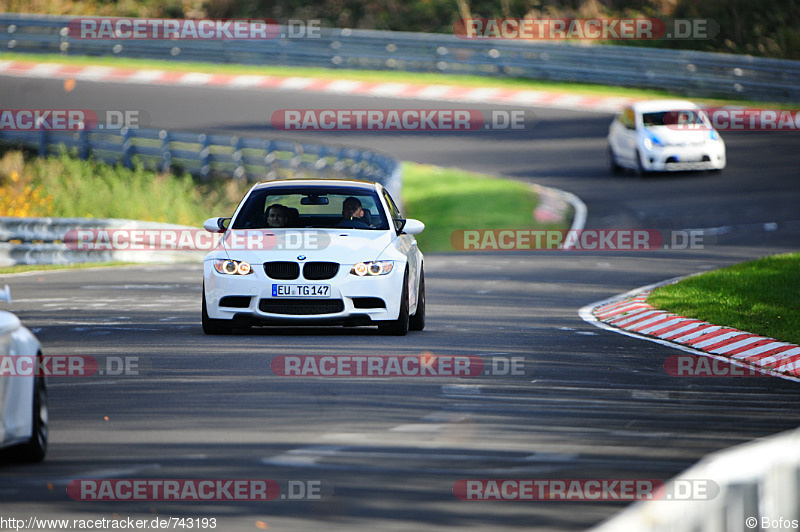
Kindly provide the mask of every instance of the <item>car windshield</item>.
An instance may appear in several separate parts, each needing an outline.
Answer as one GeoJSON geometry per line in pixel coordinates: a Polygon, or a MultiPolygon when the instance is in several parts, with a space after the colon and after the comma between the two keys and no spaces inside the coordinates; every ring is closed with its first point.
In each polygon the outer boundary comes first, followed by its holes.
{"type": "Polygon", "coordinates": [[[389,226],[386,216],[375,192],[361,189],[325,189],[317,187],[309,188],[278,188],[257,190],[250,194],[232,224],[232,229],[277,228],[336,228],[370,230],[388,230],[389,226]]]}
{"type": "Polygon", "coordinates": [[[697,111],[689,109],[678,109],[674,110],[646,113],[642,113],[642,120],[644,127],[672,126],[673,125],[704,125],[703,117],[697,111]]]}

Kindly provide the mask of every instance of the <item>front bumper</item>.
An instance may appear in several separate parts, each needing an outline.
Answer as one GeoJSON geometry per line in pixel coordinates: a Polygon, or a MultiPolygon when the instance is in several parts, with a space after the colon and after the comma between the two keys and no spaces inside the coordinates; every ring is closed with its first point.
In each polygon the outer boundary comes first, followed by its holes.
{"type": "Polygon", "coordinates": [[[726,164],[726,155],[724,147],[711,144],[687,147],[683,146],[668,146],[642,151],[642,165],[646,170],[655,171],[680,171],[703,170],[722,170],[726,164]]]}
{"type": "Polygon", "coordinates": [[[302,277],[289,281],[271,279],[266,274],[262,264],[253,264],[253,273],[244,276],[219,274],[214,268],[212,260],[205,260],[204,265],[204,280],[207,311],[210,318],[253,324],[286,324],[309,325],[326,323],[359,325],[398,319],[404,271],[404,264],[396,263],[389,275],[360,277],[349,273],[352,265],[341,264],[339,271],[333,278],[325,280],[306,280],[302,277]],[[272,284],[295,285],[329,285],[331,289],[330,297],[325,298],[303,297],[273,297],[272,284]]]}

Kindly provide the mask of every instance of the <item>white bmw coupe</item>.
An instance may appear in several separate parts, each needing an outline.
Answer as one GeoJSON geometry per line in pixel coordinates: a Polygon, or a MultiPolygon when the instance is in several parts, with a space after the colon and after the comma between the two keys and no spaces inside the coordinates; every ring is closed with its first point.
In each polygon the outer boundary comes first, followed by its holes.
{"type": "MultiPolygon", "coordinates": [[[[28,462],[40,462],[46,456],[48,425],[46,379],[36,367],[42,356],[40,344],[31,331],[21,325],[20,320],[10,312],[0,311],[0,448],[11,448],[4,452],[13,460],[28,462]]],[[[0,301],[12,301],[7,285],[4,290],[0,290],[0,301]]]]}
{"type": "Polygon", "coordinates": [[[233,329],[261,325],[377,325],[381,334],[404,335],[410,330],[423,330],[425,323],[425,289],[423,257],[413,236],[423,231],[425,225],[417,220],[404,218],[387,190],[377,183],[345,180],[284,180],[257,184],[248,191],[231,218],[211,218],[204,223],[204,229],[219,234],[219,245],[205,257],[202,305],[202,324],[205,334],[229,334],[233,329]]]}

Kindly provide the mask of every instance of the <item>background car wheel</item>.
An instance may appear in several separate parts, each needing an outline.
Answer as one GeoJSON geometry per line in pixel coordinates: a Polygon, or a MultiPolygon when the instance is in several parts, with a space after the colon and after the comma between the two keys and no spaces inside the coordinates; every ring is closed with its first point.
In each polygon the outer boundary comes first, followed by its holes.
{"type": "Polygon", "coordinates": [[[41,462],[44,458],[46,453],[48,437],[48,417],[47,394],[45,378],[41,376],[35,378],[34,383],[33,418],[33,422],[32,435],[29,441],[21,446],[20,450],[20,460],[24,462],[41,462]]]}
{"type": "Polygon", "coordinates": [[[420,331],[424,329],[425,325],[425,288],[424,269],[421,269],[417,303],[417,308],[415,314],[409,318],[409,330],[414,331],[420,331]]]}
{"type": "Polygon", "coordinates": [[[610,145],[607,151],[607,158],[609,170],[612,174],[620,174],[623,168],[617,163],[615,155],[610,145]]]}
{"type": "Polygon", "coordinates": [[[405,336],[408,332],[409,328],[409,323],[408,282],[408,272],[407,269],[403,279],[403,287],[401,296],[399,316],[396,320],[378,324],[380,335],[405,336]]]}
{"type": "Polygon", "coordinates": [[[204,286],[203,285],[202,298],[202,328],[204,333],[208,335],[222,335],[231,334],[232,328],[225,320],[211,319],[208,315],[204,286]]]}
{"type": "Polygon", "coordinates": [[[637,151],[635,152],[636,162],[636,175],[641,178],[646,177],[647,171],[643,166],[640,153],[637,151]]]}

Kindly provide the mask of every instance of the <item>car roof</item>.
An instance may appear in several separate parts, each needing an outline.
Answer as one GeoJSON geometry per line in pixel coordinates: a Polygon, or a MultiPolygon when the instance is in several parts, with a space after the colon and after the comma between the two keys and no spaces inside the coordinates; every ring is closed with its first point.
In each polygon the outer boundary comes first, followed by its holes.
{"type": "Polygon", "coordinates": [[[649,100],[637,102],[633,105],[633,109],[638,113],[657,112],[664,111],[677,110],[696,109],[699,107],[694,103],[688,100],[670,99],[666,99],[662,100],[649,100]]]}
{"type": "Polygon", "coordinates": [[[375,191],[381,185],[374,182],[361,181],[344,179],[284,179],[257,183],[251,190],[259,190],[271,188],[292,188],[296,187],[311,188],[334,188],[341,189],[343,188],[364,191],[375,191]]]}

